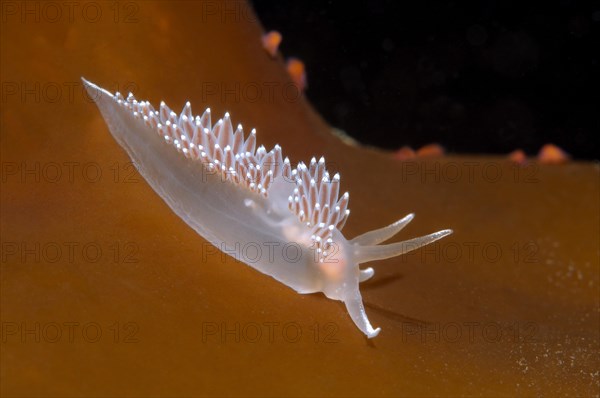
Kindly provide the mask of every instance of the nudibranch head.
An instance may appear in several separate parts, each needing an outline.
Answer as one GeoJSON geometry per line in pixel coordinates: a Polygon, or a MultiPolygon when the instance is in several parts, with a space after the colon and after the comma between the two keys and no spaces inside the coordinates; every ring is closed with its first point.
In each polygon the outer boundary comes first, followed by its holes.
{"type": "Polygon", "coordinates": [[[167,204],[189,225],[218,248],[301,293],[323,292],[329,298],[343,301],[356,325],[369,337],[375,337],[380,331],[372,327],[366,315],[359,289],[359,283],[373,276],[373,268],[360,269],[358,264],[397,256],[437,240],[453,232],[446,230],[406,241],[384,245],[378,245],[393,236],[412,220],[412,214],[384,228],[366,233],[348,241],[341,232],[349,215],[349,193],[340,194],[340,174],[329,175],[324,158],[314,158],[307,164],[300,162],[294,168],[278,144],[268,152],[264,146],[257,146],[255,129],[246,135],[241,124],[234,129],[228,112],[213,125],[210,107],[201,115],[194,116],[189,101],[177,115],[162,101],[157,111],[148,101],[138,101],[131,93],[125,99],[118,91],[115,95],[83,79],[86,88],[99,107],[115,139],[128,153],[142,175],[167,204]],[[243,248],[251,244],[281,249],[262,258],[249,258],[243,248]],[[289,253],[291,246],[297,254],[292,258],[289,253]]]}

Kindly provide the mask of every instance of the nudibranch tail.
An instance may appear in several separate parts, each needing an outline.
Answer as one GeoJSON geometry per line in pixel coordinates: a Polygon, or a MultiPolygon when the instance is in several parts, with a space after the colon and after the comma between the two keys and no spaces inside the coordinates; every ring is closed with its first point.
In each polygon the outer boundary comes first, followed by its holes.
{"type": "Polygon", "coordinates": [[[349,193],[340,194],[340,175],[336,173],[331,177],[325,166],[325,158],[312,158],[308,165],[300,161],[295,169],[278,144],[270,151],[257,144],[255,129],[246,135],[240,124],[235,129],[228,112],[213,125],[209,107],[202,115],[194,116],[188,101],[179,115],[172,111],[163,101],[157,110],[148,101],[139,101],[130,93],[125,99],[119,92],[113,94],[83,79],[85,87],[98,106],[114,138],[128,153],[142,176],[175,213],[193,229],[218,248],[302,294],[322,292],[329,298],[343,301],[352,319],[361,331],[371,339],[381,330],[373,328],[368,319],[358,285],[374,275],[373,268],[359,269],[359,264],[397,256],[438,240],[452,232],[447,230],[402,242],[383,245],[379,244],[395,235],[413,219],[412,213],[387,227],[366,233],[348,241],[341,232],[349,215],[349,193]],[[261,248],[265,245],[264,257],[250,258],[245,250],[248,246],[261,248]]]}

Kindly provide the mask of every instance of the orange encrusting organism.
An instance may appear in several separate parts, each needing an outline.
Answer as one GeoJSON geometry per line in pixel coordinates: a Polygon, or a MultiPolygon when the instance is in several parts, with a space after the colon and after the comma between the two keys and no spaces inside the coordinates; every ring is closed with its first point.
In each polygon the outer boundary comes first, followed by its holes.
{"type": "Polygon", "coordinates": [[[440,157],[444,155],[445,151],[443,147],[438,144],[434,143],[432,143],[423,146],[415,152],[418,157],[440,157]]]}
{"type": "Polygon", "coordinates": [[[397,150],[393,154],[394,158],[401,161],[405,160],[409,160],[417,158],[432,158],[444,156],[445,152],[444,148],[438,144],[432,143],[423,146],[416,151],[411,147],[406,145],[397,150]]]}
{"type": "Polygon", "coordinates": [[[538,159],[540,163],[549,164],[560,164],[568,162],[570,158],[568,154],[563,150],[554,144],[548,143],[541,148],[538,154],[538,159]]]}
{"type": "Polygon", "coordinates": [[[305,67],[304,63],[300,60],[296,58],[289,58],[286,65],[286,68],[289,74],[293,81],[302,93],[307,87],[307,79],[305,71],[305,67]]]}
{"type": "Polygon", "coordinates": [[[411,147],[407,146],[404,146],[394,152],[394,158],[398,160],[408,160],[416,158],[416,153],[411,147]]]}
{"type": "Polygon", "coordinates": [[[277,31],[273,30],[263,35],[262,40],[263,45],[264,49],[268,52],[270,56],[274,58],[277,54],[278,48],[282,40],[282,35],[277,31]]]}
{"type": "Polygon", "coordinates": [[[526,155],[524,151],[520,149],[516,149],[509,154],[507,156],[509,160],[517,164],[521,165],[526,163],[527,159],[526,160],[526,155]]]}

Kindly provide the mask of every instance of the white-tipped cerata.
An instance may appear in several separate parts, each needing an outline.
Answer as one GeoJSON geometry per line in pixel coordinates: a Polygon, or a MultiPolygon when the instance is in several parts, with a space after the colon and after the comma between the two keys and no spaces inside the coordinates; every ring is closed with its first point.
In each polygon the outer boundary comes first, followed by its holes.
{"type": "Polygon", "coordinates": [[[340,194],[340,175],[327,172],[324,158],[314,158],[307,164],[300,162],[294,169],[278,144],[271,150],[257,145],[255,129],[246,135],[241,124],[235,128],[228,112],[213,125],[209,107],[202,115],[193,115],[189,101],[178,116],[163,101],[157,110],[148,101],[138,101],[131,93],[125,98],[119,93],[113,94],[83,79],[85,87],[98,106],[114,138],[127,152],[144,178],[177,215],[202,236],[218,248],[301,293],[323,292],[329,298],[343,301],[352,319],[361,331],[371,339],[381,331],[372,327],[366,315],[358,284],[374,276],[373,268],[359,269],[360,263],[397,256],[440,239],[453,231],[445,230],[407,241],[385,245],[377,245],[392,237],[412,220],[412,214],[387,227],[366,233],[349,241],[340,233],[349,215],[349,193],[340,194]]]}

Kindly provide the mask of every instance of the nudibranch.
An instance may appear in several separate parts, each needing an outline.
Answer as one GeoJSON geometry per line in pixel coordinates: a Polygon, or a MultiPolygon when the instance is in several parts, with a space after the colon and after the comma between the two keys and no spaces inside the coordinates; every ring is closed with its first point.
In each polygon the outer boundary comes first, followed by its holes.
{"type": "Polygon", "coordinates": [[[193,116],[189,101],[178,116],[162,101],[157,111],[149,102],[136,100],[131,92],[126,99],[119,93],[113,94],[83,79],[85,87],[98,106],[114,138],[127,152],[143,177],[172,210],[200,235],[218,248],[302,294],[321,292],[331,299],[343,301],[352,319],[359,329],[370,338],[377,336],[381,328],[373,329],[364,308],[358,284],[374,276],[373,268],[359,269],[359,264],[397,256],[433,242],[450,234],[452,230],[444,230],[414,239],[385,245],[378,245],[395,235],[414,218],[411,214],[386,227],[365,233],[349,241],[340,233],[350,213],[348,209],[349,193],[340,194],[340,174],[330,176],[325,167],[325,160],[313,158],[308,165],[300,161],[294,169],[288,158],[283,158],[281,147],[277,145],[269,152],[262,146],[257,146],[255,129],[246,136],[241,125],[234,129],[229,113],[212,125],[210,107],[200,116],[193,116]],[[267,255],[250,257],[242,249],[247,243],[272,248],[267,255]]]}

